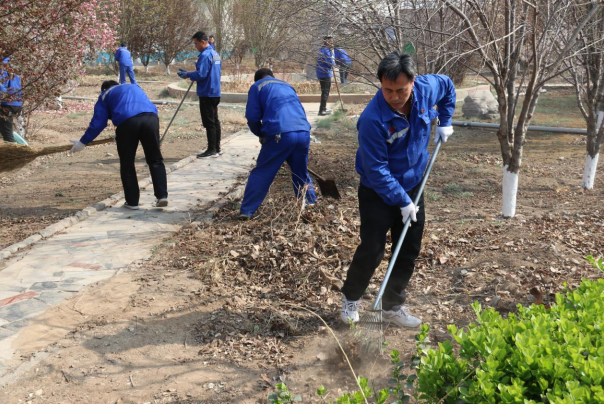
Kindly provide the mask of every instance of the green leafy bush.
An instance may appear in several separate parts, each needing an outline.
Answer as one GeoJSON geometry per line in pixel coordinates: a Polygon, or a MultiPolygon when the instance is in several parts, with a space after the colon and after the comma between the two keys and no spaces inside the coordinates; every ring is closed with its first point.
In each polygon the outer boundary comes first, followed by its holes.
{"type": "MultiPolygon", "coordinates": [[[[584,280],[578,289],[556,296],[556,303],[549,309],[541,305],[535,305],[528,307],[518,306],[518,314],[510,314],[506,320],[492,308],[483,310],[478,302],[472,305],[479,323],[470,325],[467,330],[458,330],[453,324],[448,327],[451,334],[459,346],[459,353],[455,353],[450,342],[439,343],[438,349],[426,349],[418,345],[421,360],[418,368],[417,390],[419,399],[424,402],[465,403],[604,403],[604,340],[602,336],[604,325],[604,279],[594,281],[584,280]]],[[[426,325],[420,335],[420,342],[425,340],[428,329],[426,325]]]]}

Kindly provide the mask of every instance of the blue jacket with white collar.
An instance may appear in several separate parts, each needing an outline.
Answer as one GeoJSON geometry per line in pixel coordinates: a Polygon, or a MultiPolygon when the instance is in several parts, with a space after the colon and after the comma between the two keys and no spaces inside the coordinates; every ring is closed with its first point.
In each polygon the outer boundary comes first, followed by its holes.
{"type": "Polygon", "coordinates": [[[245,116],[248,121],[248,125],[253,133],[260,137],[282,133],[297,131],[310,131],[311,126],[307,119],[305,111],[293,87],[284,81],[268,76],[255,82],[249,90],[245,116]]]}
{"type": "Polygon", "coordinates": [[[95,104],[93,117],[85,133],[80,140],[83,144],[87,145],[92,141],[104,130],[107,125],[108,119],[112,120],[113,124],[117,127],[128,119],[137,115],[144,113],[152,113],[157,114],[157,108],[149,99],[145,93],[138,85],[130,84],[124,84],[111,87],[101,93],[96,104],[95,104]]]}
{"type": "Polygon", "coordinates": [[[2,69],[3,65],[8,65],[10,62],[10,57],[6,57],[0,65],[0,105],[5,106],[23,106],[22,95],[22,87],[20,77],[15,74],[10,74],[2,69]],[[9,97],[12,99],[9,101],[9,97]]]}
{"type": "Polygon", "coordinates": [[[190,72],[186,76],[192,80],[197,82],[197,96],[202,97],[221,97],[221,85],[220,81],[221,77],[221,59],[217,52],[209,46],[200,53],[196,65],[196,71],[190,72]]]}
{"type": "Polygon", "coordinates": [[[121,66],[128,66],[132,67],[133,65],[131,54],[129,50],[125,47],[119,47],[116,51],[115,55],[115,59],[119,64],[121,66]]]}
{"type": "Polygon", "coordinates": [[[414,97],[408,120],[394,112],[387,103],[380,89],[364,110],[357,123],[359,146],[356,157],[356,170],[360,175],[362,184],[376,191],[388,205],[402,207],[409,205],[412,201],[407,192],[420,183],[429,159],[428,145],[431,132],[431,121],[437,116],[441,127],[451,126],[452,116],[455,110],[456,94],[454,85],[449,77],[442,75],[421,75],[415,77],[414,88],[414,97]]]}

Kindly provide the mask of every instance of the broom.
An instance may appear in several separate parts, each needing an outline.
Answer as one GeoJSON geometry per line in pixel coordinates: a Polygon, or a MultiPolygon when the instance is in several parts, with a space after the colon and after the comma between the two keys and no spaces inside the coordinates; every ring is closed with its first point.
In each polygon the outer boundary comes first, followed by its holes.
{"type": "MultiPolygon", "coordinates": [[[[52,146],[41,148],[34,148],[29,146],[21,145],[14,143],[5,142],[0,145],[0,173],[13,171],[23,167],[34,160],[38,157],[57,153],[69,151],[74,145],[52,146]]],[[[109,138],[91,142],[87,146],[99,145],[109,143],[114,141],[113,138],[109,138]]]]}

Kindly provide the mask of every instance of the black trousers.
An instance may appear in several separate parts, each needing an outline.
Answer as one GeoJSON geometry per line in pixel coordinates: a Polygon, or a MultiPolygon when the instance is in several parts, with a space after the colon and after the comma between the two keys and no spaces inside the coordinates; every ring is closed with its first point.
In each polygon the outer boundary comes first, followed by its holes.
{"type": "Polygon", "coordinates": [[[19,114],[22,108],[21,106],[10,106],[7,105],[0,107],[0,132],[4,141],[9,142],[15,142],[13,134],[13,117],[19,114]]]}
{"type": "Polygon", "coordinates": [[[220,97],[199,97],[200,112],[203,125],[206,129],[207,134],[208,150],[215,151],[220,151],[221,131],[220,122],[218,116],[218,106],[220,102],[220,97]]]}
{"type": "Polygon", "coordinates": [[[321,96],[319,112],[322,112],[326,110],[326,106],[328,99],[330,91],[331,83],[331,78],[327,77],[328,78],[319,78],[319,80],[321,88],[321,96]]]}
{"type": "Polygon", "coordinates": [[[135,167],[135,157],[139,142],[141,143],[150,172],[153,184],[155,197],[159,199],[168,197],[166,172],[160,148],[159,127],[159,119],[157,115],[144,113],[130,118],[118,126],[116,130],[116,140],[118,153],[120,160],[120,171],[126,202],[132,206],[138,206],[140,193],[135,167]]]}
{"type": "MultiPolygon", "coordinates": [[[[360,185],[358,192],[361,226],[360,233],[361,243],[357,248],[347,274],[347,278],[344,284],[342,291],[348,300],[359,300],[368,286],[372,276],[384,257],[387,233],[390,229],[393,253],[404,226],[400,208],[387,205],[383,200],[373,189],[360,185]]],[[[395,306],[402,305],[406,299],[405,289],[414,271],[414,262],[420,252],[425,220],[424,198],[422,194],[419,203],[419,210],[417,214],[417,222],[412,222],[401,247],[383,296],[382,305],[382,310],[390,310],[395,306]]],[[[408,193],[412,200],[417,196],[419,185],[408,193]]]]}

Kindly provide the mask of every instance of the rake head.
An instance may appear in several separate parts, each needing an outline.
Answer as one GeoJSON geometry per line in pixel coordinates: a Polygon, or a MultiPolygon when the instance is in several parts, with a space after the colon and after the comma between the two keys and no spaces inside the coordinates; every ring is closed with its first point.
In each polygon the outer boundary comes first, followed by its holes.
{"type": "Polygon", "coordinates": [[[376,353],[383,354],[384,332],[387,324],[383,322],[382,313],[381,301],[376,309],[366,310],[356,324],[355,336],[361,344],[363,353],[368,354],[372,354],[376,353]]]}

